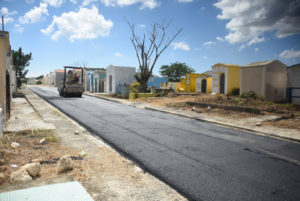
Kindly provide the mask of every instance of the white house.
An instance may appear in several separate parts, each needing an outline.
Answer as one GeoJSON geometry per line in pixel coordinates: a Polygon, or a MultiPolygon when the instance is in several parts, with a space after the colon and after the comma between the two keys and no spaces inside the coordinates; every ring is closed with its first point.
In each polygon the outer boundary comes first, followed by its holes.
{"type": "Polygon", "coordinates": [[[120,86],[126,84],[130,84],[134,83],[135,79],[136,69],[135,67],[115,66],[111,65],[107,67],[106,74],[106,92],[109,93],[117,93],[117,90],[118,92],[120,86]]]}

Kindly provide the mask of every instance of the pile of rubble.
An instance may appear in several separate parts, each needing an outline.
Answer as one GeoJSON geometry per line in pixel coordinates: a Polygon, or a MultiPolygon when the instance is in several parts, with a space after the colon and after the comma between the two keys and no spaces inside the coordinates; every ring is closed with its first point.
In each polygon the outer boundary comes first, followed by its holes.
{"type": "MultiPolygon", "coordinates": [[[[13,172],[10,176],[10,182],[13,184],[32,181],[32,179],[38,176],[39,176],[42,166],[41,167],[40,159],[35,159],[37,160],[33,160],[32,163],[29,163],[23,166],[19,169],[13,172]]],[[[72,161],[72,157],[68,155],[62,157],[58,160],[57,167],[57,173],[59,174],[67,171],[73,169],[72,161]]]]}

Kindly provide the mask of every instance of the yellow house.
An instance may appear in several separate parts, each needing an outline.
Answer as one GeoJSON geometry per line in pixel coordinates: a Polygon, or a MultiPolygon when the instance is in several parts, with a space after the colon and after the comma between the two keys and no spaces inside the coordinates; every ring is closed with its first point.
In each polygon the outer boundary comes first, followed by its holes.
{"type": "Polygon", "coordinates": [[[196,79],[196,92],[201,93],[211,93],[212,91],[212,71],[208,71],[202,74],[198,77],[196,79]]]}
{"type": "Polygon", "coordinates": [[[232,93],[234,89],[239,89],[240,87],[240,66],[238,65],[230,64],[218,63],[212,66],[212,92],[215,93],[226,94],[230,94],[232,93]]]}
{"type": "Polygon", "coordinates": [[[183,88],[185,92],[196,92],[196,78],[200,76],[201,75],[203,74],[189,73],[187,73],[185,76],[185,78],[181,79],[181,88],[183,88]]]}

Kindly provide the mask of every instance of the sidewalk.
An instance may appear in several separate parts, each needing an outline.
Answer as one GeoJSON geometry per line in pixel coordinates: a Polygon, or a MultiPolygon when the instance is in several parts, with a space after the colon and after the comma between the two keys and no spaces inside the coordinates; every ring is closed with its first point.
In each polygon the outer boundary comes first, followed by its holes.
{"type": "Polygon", "coordinates": [[[148,109],[162,112],[181,116],[207,122],[216,124],[218,125],[231,127],[237,129],[253,132],[251,133],[256,134],[269,136],[281,139],[290,140],[296,142],[300,142],[300,131],[296,129],[289,129],[281,128],[270,126],[257,126],[257,124],[267,120],[272,120],[278,118],[277,116],[261,115],[253,117],[241,119],[233,119],[215,116],[208,115],[204,113],[199,113],[192,111],[184,110],[161,106],[153,106],[147,103],[141,102],[133,102],[129,100],[104,96],[100,94],[86,92],[83,94],[96,97],[111,101],[117,102],[131,106],[144,109],[148,109]]]}
{"type": "Polygon", "coordinates": [[[108,200],[106,201],[131,200],[136,201],[161,200],[165,201],[172,200],[187,200],[173,189],[156,178],[145,172],[130,161],[123,157],[98,137],[91,134],[84,128],[52,106],[48,103],[26,88],[24,91],[26,98],[30,104],[40,115],[45,122],[56,126],[55,135],[63,146],[77,150],[79,152],[83,151],[87,154],[81,162],[70,173],[62,175],[63,176],[69,175],[80,182],[94,199],[95,200],[108,200]]]}

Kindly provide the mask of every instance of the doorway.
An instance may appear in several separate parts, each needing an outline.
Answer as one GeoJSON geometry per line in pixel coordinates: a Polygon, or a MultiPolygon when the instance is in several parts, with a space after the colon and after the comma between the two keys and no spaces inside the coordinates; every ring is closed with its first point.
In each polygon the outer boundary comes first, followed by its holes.
{"type": "Polygon", "coordinates": [[[202,93],[206,93],[207,85],[207,80],[206,79],[202,79],[201,84],[201,91],[202,93]]]}
{"type": "Polygon", "coordinates": [[[10,117],[10,98],[11,100],[10,93],[10,76],[7,70],[6,72],[6,114],[9,119],[10,117]]]}
{"type": "Polygon", "coordinates": [[[223,72],[220,76],[220,94],[224,94],[225,92],[225,75],[223,72]]]}

